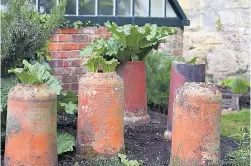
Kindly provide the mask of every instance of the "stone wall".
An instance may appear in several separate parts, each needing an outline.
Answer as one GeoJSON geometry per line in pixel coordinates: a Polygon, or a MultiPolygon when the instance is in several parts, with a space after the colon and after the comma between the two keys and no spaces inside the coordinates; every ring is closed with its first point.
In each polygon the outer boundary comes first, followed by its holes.
{"type": "MultiPolygon", "coordinates": [[[[54,75],[63,82],[63,91],[71,90],[77,93],[78,88],[78,84],[80,77],[88,70],[82,66],[82,63],[79,57],[81,49],[86,46],[92,41],[99,38],[103,37],[107,38],[111,35],[106,28],[102,27],[98,28],[94,27],[85,27],[80,29],[69,28],[59,29],[55,32],[55,34],[51,36],[49,48],[51,54],[51,58],[50,65],[52,69],[54,75]]],[[[178,32],[176,35],[167,37],[167,43],[161,43],[159,49],[164,51],[169,54],[173,54],[178,56],[182,56],[183,42],[183,30],[180,28],[178,28],[178,32]]]]}
{"type": "Polygon", "coordinates": [[[207,79],[212,82],[216,82],[229,76],[233,76],[237,74],[243,74],[249,77],[250,67],[250,4],[249,0],[179,0],[179,2],[191,23],[191,26],[185,27],[184,34],[184,44],[183,55],[185,59],[189,59],[194,56],[198,56],[200,62],[206,62],[207,66],[207,79]]]}

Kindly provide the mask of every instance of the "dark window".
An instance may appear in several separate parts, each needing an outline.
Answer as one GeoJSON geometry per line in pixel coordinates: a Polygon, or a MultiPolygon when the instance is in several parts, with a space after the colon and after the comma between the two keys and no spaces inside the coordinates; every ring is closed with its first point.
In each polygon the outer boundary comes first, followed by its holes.
{"type": "MultiPolygon", "coordinates": [[[[66,11],[66,18],[72,22],[80,20],[84,22],[89,20],[93,23],[97,23],[102,25],[105,21],[113,21],[119,25],[130,24],[144,25],[146,23],[154,23],[160,26],[177,26],[175,27],[189,26],[190,23],[180,6],[177,0],[68,0],[66,11]]],[[[34,4],[41,13],[49,13],[53,6],[57,4],[60,0],[33,0],[34,4]]],[[[8,0],[2,0],[1,5],[1,11],[8,2],[8,0]]]]}

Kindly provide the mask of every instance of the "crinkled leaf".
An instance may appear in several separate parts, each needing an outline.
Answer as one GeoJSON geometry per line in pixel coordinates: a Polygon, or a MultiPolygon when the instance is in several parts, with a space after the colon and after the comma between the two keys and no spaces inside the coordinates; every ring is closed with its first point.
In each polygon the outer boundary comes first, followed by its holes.
{"type": "Polygon", "coordinates": [[[65,152],[72,151],[73,151],[73,147],[75,146],[75,137],[72,135],[66,132],[59,133],[58,131],[57,136],[57,148],[58,154],[61,154],[65,152]]]}
{"type": "Polygon", "coordinates": [[[29,84],[41,84],[45,83],[46,84],[53,90],[59,95],[62,88],[62,82],[52,75],[51,74],[48,68],[48,66],[38,63],[33,64],[33,65],[28,62],[29,61],[23,60],[24,68],[18,68],[9,70],[9,73],[13,73],[17,75],[17,76],[22,83],[29,84]]]}
{"type": "Polygon", "coordinates": [[[78,99],[77,95],[73,92],[72,91],[68,91],[65,93],[66,92],[61,92],[59,96],[58,94],[57,100],[60,102],[65,103],[71,102],[70,101],[75,104],[78,104],[78,99]]]}
{"type": "Polygon", "coordinates": [[[113,58],[112,60],[108,61],[107,61],[103,59],[102,58],[101,66],[102,64],[102,69],[104,73],[109,72],[114,72],[116,67],[117,67],[118,63],[119,63],[118,60],[113,58]]]}
{"type": "Polygon", "coordinates": [[[60,104],[64,109],[67,114],[75,114],[78,110],[78,105],[77,104],[73,104],[73,102],[71,101],[67,103],[63,103],[59,102],[60,104]]]}
{"type": "Polygon", "coordinates": [[[166,36],[171,35],[177,32],[174,28],[170,27],[159,27],[155,24],[146,24],[146,25],[142,27],[138,27],[137,25],[130,25],[119,26],[114,23],[112,23],[106,22],[105,25],[112,34],[112,39],[120,41],[123,47],[122,48],[117,54],[113,55],[116,58],[121,62],[124,62],[130,60],[137,60],[142,61],[152,49],[156,49],[161,41],[162,41],[162,38],[166,36]]]}

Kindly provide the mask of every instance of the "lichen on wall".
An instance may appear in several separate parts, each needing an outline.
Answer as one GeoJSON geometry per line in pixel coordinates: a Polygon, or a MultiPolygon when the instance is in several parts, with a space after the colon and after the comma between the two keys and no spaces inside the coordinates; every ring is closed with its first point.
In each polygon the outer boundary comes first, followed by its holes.
{"type": "Polygon", "coordinates": [[[185,59],[190,59],[194,56],[198,56],[200,62],[205,62],[207,70],[206,69],[207,79],[208,80],[215,83],[224,78],[238,74],[243,74],[249,78],[250,66],[250,1],[248,0],[185,0],[178,0],[181,6],[191,23],[190,27],[185,27],[183,36],[184,40],[183,55],[185,59]]]}

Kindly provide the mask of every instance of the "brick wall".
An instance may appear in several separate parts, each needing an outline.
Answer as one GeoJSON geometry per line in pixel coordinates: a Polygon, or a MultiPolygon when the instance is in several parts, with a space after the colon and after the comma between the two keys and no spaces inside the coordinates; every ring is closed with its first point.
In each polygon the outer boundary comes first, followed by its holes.
{"type": "MultiPolygon", "coordinates": [[[[58,29],[53,36],[51,36],[49,48],[52,58],[50,62],[51,67],[54,75],[63,82],[63,91],[71,90],[77,93],[78,87],[78,82],[80,78],[87,70],[86,68],[81,65],[81,61],[79,57],[80,50],[87,45],[92,41],[99,38],[104,37],[108,38],[111,34],[107,32],[107,29],[103,27],[98,28],[94,27],[83,27],[85,28],[78,29],[70,28],[58,29]]],[[[182,34],[183,36],[183,31],[180,27],[177,35],[167,37],[167,43],[162,43],[159,48],[161,50],[166,52],[171,55],[171,54],[176,55],[182,55],[183,39],[182,34]]]]}

